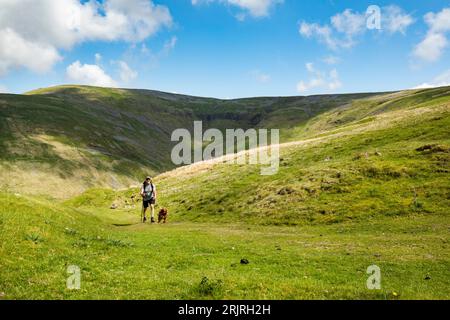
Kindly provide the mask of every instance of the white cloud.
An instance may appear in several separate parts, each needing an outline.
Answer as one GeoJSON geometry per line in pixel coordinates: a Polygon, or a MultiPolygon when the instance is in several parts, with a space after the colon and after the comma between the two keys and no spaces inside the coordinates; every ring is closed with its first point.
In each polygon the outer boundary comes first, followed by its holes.
{"type": "Polygon", "coordinates": [[[229,3],[233,5],[238,6],[249,11],[252,16],[256,17],[260,17],[267,16],[269,13],[269,9],[276,4],[282,3],[284,1],[278,0],[228,0],[228,4],[229,3]]]}
{"type": "Polygon", "coordinates": [[[0,0],[0,51],[1,71],[6,72],[11,68],[21,66],[36,71],[48,71],[60,58],[59,50],[63,49],[67,50],[77,44],[89,41],[113,41],[140,42],[153,35],[161,28],[170,26],[173,21],[167,6],[155,5],[149,0],[106,0],[102,2],[94,0],[82,3],[78,0],[20,0],[0,0]],[[16,47],[21,51],[15,52],[20,58],[10,56],[11,47],[16,47]],[[28,54],[33,56],[32,62],[27,62],[28,59],[22,58],[28,54]]]}
{"type": "Polygon", "coordinates": [[[356,13],[349,9],[346,9],[344,12],[336,14],[335,16],[331,17],[331,24],[338,32],[346,34],[349,37],[362,33],[366,27],[366,21],[365,14],[356,13]]]}
{"type": "Polygon", "coordinates": [[[450,70],[447,70],[447,71],[433,79],[433,81],[424,83],[420,85],[413,88],[414,89],[420,89],[433,88],[437,87],[450,86],[450,70]]]}
{"type": "Polygon", "coordinates": [[[336,69],[334,69],[330,71],[329,76],[329,81],[327,85],[330,90],[333,91],[338,89],[343,86],[339,78],[339,75],[336,69]]]}
{"type": "Polygon", "coordinates": [[[430,12],[425,15],[424,19],[429,28],[427,34],[423,40],[414,48],[413,55],[422,60],[429,62],[438,61],[448,46],[449,42],[445,34],[450,31],[450,8],[444,8],[443,10],[437,13],[430,12]]]}
{"type": "Polygon", "coordinates": [[[97,53],[95,55],[95,61],[98,66],[101,62],[103,58],[101,54],[97,53]]]}
{"type": "Polygon", "coordinates": [[[335,56],[329,55],[331,56],[328,56],[322,59],[322,61],[329,65],[334,65],[339,63],[340,62],[340,58],[339,58],[335,56]]]}
{"type": "Polygon", "coordinates": [[[431,62],[436,61],[442,56],[443,52],[448,45],[448,41],[445,35],[440,33],[429,33],[422,42],[417,45],[414,50],[414,55],[419,58],[426,61],[431,62]]]}
{"type": "Polygon", "coordinates": [[[271,81],[271,77],[270,75],[259,70],[255,70],[251,72],[251,74],[255,80],[261,83],[267,83],[271,81]]]}
{"type": "Polygon", "coordinates": [[[76,61],[66,68],[66,76],[68,80],[72,81],[76,84],[90,85],[104,87],[117,87],[121,84],[129,83],[138,77],[138,72],[132,69],[126,62],[121,60],[117,61],[110,61],[110,64],[116,67],[118,77],[120,78],[120,84],[115,80],[105,71],[100,63],[103,58],[100,53],[96,53],[95,56],[96,64],[92,65],[88,64],[83,64],[79,61],[76,61]]]}
{"type": "Polygon", "coordinates": [[[23,66],[35,72],[43,73],[51,69],[54,63],[62,59],[54,47],[44,44],[36,43],[27,40],[23,38],[12,29],[7,28],[7,29],[0,30],[0,76],[5,74],[12,68],[23,66]]]}
{"type": "Polygon", "coordinates": [[[118,61],[119,68],[119,72],[120,78],[123,82],[127,83],[137,78],[138,74],[137,72],[130,68],[126,62],[122,61],[118,61]]]}
{"type": "Polygon", "coordinates": [[[383,26],[388,32],[392,33],[396,33],[398,32],[404,34],[406,33],[407,28],[415,22],[414,18],[410,15],[405,13],[400,7],[393,5],[389,6],[385,8],[382,16],[383,26]]]}
{"type": "Polygon", "coordinates": [[[431,12],[427,13],[424,17],[425,21],[429,26],[430,27],[430,31],[434,33],[442,33],[450,31],[450,8],[444,8],[444,9],[436,14],[436,13],[431,12]]]}
{"type": "Polygon", "coordinates": [[[338,49],[340,47],[347,47],[348,45],[340,40],[334,37],[333,30],[330,26],[326,25],[321,25],[316,23],[312,23],[302,22],[299,29],[299,33],[306,38],[310,38],[314,37],[318,39],[322,43],[323,43],[331,49],[334,50],[338,49]]]}
{"type": "Polygon", "coordinates": [[[76,85],[77,84],[90,85],[94,86],[107,87],[116,87],[118,86],[117,82],[112,79],[102,68],[96,65],[82,64],[78,61],[74,62],[74,63],[67,67],[66,72],[67,77],[70,81],[74,81],[76,85]]]}
{"type": "Polygon", "coordinates": [[[311,90],[320,88],[331,91],[334,91],[342,87],[342,82],[340,81],[338,73],[336,69],[332,69],[330,72],[326,73],[316,69],[313,63],[307,63],[305,66],[307,70],[311,77],[308,81],[300,81],[297,85],[297,92],[304,93],[311,90]]]}
{"type": "MultiPolygon", "coordinates": [[[[367,13],[360,13],[347,9],[342,12],[335,15],[330,18],[330,24],[311,23],[304,21],[300,24],[299,33],[306,38],[316,38],[319,42],[324,44],[332,50],[350,48],[357,44],[357,38],[367,32],[367,13]]],[[[397,33],[405,33],[407,29],[414,21],[411,15],[405,13],[400,7],[394,6],[383,7],[382,14],[382,27],[392,34],[397,33]]]]}
{"type": "MultiPolygon", "coordinates": [[[[238,7],[246,12],[248,12],[251,16],[256,17],[263,17],[268,16],[271,8],[277,4],[283,3],[284,0],[191,0],[192,5],[198,5],[203,3],[207,3],[218,2],[238,7]]],[[[235,16],[240,20],[245,19],[245,13],[241,13],[235,16]]]]}
{"type": "Polygon", "coordinates": [[[308,72],[313,73],[315,72],[314,65],[313,63],[306,63],[306,65],[305,66],[308,72]]]}
{"type": "Polygon", "coordinates": [[[174,35],[171,39],[165,42],[163,48],[161,52],[161,55],[168,55],[175,47],[178,41],[178,38],[175,36],[174,35]]]}
{"type": "Polygon", "coordinates": [[[299,33],[306,38],[317,38],[319,42],[323,43],[332,50],[336,50],[342,48],[350,48],[356,43],[354,37],[364,32],[366,23],[365,14],[354,13],[352,10],[348,9],[343,12],[335,15],[331,17],[331,24],[322,25],[315,23],[302,22],[299,29],[299,33]]]}

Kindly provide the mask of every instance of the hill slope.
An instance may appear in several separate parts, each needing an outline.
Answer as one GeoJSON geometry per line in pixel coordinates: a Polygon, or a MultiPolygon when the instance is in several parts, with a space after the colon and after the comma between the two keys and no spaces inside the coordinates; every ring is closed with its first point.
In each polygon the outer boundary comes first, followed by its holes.
{"type": "Polygon", "coordinates": [[[192,131],[194,120],[202,120],[205,128],[243,128],[256,127],[281,128],[284,139],[288,139],[291,128],[297,128],[316,115],[336,107],[348,104],[355,99],[368,96],[369,94],[332,96],[280,98],[260,98],[236,100],[222,100],[185,96],[152,91],[138,90],[112,89],[78,86],[64,86],[33,91],[26,95],[0,95],[0,180],[4,189],[26,193],[45,194],[60,198],[65,198],[78,194],[91,187],[99,186],[117,188],[128,187],[148,173],[160,173],[175,167],[170,160],[172,146],[171,135],[176,128],[186,128],[192,131]]]}
{"type": "Polygon", "coordinates": [[[281,140],[285,142],[332,134],[349,126],[369,124],[375,120],[377,115],[400,109],[420,107],[421,103],[428,101],[447,101],[448,88],[380,94],[330,95],[326,96],[257,98],[233,100],[222,100],[185,96],[153,91],[139,90],[109,89],[80,86],[63,86],[33,91],[26,95],[0,95],[0,189],[30,194],[42,194],[59,198],[68,198],[93,187],[106,187],[118,189],[133,185],[145,175],[161,173],[174,168],[169,156],[174,144],[169,137],[176,128],[187,128],[192,131],[194,120],[202,120],[205,128],[275,128],[281,129],[281,140]]]}
{"type": "MultiPolygon", "coordinates": [[[[292,129],[291,134],[308,138],[282,144],[280,168],[278,174],[271,176],[261,176],[259,166],[223,164],[223,159],[198,163],[159,175],[156,181],[161,191],[160,203],[176,212],[173,219],[181,221],[204,221],[217,222],[244,221],[253,223],[295,225],[333,223],[355,220],[365,221],[382,216],[437,215],[448,221],[450,202],[449,186],[450,182],[450,92],[448,88],[437,89],[376,97],[353,102],[356,106],[346,106],[331,110],[312,119],[305,126],[292,129]]],[[[115,201],[123,206],[136,189],[120,193],[116,200],[112,195],[98,205],[108,206],[115,201]]],[[[95,193],[88,193],[76,199],[96,198],[95,193]]]]}

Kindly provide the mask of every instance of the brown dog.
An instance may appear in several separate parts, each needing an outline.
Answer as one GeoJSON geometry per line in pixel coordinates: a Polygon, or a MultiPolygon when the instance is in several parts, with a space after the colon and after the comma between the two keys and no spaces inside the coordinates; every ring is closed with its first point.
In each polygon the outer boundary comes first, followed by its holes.
{"type": "Polygon", "coordinates": [[[162,220],[164,224],[165,223],[166,223],[168,215],[168,210],[164,208],[163,208],[159,211],[158,218],[158,223],[161,223],[162,220]]]}

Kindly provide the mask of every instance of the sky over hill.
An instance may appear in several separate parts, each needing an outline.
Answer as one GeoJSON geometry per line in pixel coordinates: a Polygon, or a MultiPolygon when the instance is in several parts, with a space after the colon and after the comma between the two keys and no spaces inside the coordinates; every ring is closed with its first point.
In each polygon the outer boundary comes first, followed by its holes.
{"type": "Polygon", "coordinates": [[[450,84],[449,48],[450,26],[450,2],[441,0],[419,1],[344,1],[244,0],[101,0],[80,1],[76,0],[22,0],[18,1],[0,0],[0,92],[22,93],[36,88],[68,83],[115,87],[145,88],[203,96],[230,98],[253,96],[306,95],[310,94],[398,90],[408,88],[442,86],[450,84]]]}

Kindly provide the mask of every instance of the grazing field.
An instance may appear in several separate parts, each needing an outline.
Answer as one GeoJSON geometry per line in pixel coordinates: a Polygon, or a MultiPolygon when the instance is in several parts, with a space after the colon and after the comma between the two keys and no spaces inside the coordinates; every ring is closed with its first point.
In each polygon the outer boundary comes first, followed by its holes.
{"type": "Polygon", "coordinates": [[[348,223],[328,225],[284,227],[252,225],[240,223],[227,224],[178,222],[165,225],[139,225],[139,214],[92,209],[96,214],[64,207],[40,200],[30,200],[11,195],[3,195],[1,214],[1,262],[0,289],[4,299],[288,299],[449,299],[449,223],[443,224],[441,217],[416,214],[405,217],[382,218],[362,223],[348,223]],[[382,290],[368,290],[366,268],[372,264],[379,265],[382,273],[382,290]],[[81,270],[81,290],[70,291],[66,287],[68,265],[78,265],[81,270]],[[240,264],[243,259],[248,260],[249,264],[240,264]]]}

